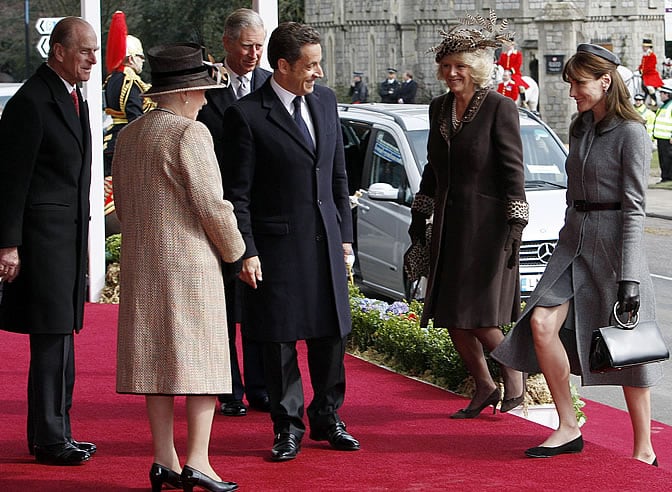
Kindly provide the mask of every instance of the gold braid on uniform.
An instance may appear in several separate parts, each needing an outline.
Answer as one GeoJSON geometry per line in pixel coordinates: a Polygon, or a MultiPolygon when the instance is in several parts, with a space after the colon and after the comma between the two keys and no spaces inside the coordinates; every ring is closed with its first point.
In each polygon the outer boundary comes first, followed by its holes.
{"type": "Polygon", "coordinates": [[[510,200],[507,204],[507,222],[512,223],[516,222],[525,225],[529,222],[529,205],[526,201],[522,200],[510,200]]]}

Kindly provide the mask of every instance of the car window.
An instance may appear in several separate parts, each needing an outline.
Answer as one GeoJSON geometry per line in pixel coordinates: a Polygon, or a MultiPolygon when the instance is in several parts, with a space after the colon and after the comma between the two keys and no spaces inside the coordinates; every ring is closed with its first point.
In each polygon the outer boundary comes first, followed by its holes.
{"type": "Polygon", "coordinates": [[[344,150],[346,162],[346,171],[348,178],[349,195],[354,195],[357,190],[361,188],[362,184],[362,175],[368,140],[371,130],[371,125],[359,122],[341,120],[341,127],[343,135],[344,150]]]}
{"type": "Polygon", "coordinates": [[[566,176],[564,168],[566,157],[560,145],[543,125],[521,126],[521,137],[524,151],[525,177],[526,182],[549,184],[566,188],[566,176]]]}
{"type": "Polygon", "coordinates": [[[414,155],[416,164],[421,175],[427,161],[427,146],[429,131],[425,129],[426,130],[415,130],[406,132],[407,137],[413,154],[414,155]]]}
{"type": "Polygon", "coordinates": [[[373,150],[373,157],[369,180],[369,185],[375,183],[386,183],[395,188],[399,188],[405,180],[405,172],[403,163],[401,153],[393,136],[386,131],[380,130],[376,134],[373,150]]]}

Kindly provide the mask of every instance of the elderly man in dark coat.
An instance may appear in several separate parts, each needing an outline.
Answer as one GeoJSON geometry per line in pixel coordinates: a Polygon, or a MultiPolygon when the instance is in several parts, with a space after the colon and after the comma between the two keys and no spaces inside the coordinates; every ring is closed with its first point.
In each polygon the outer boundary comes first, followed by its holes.
{"type": "Polygon", "coordinates": [[[297,361],[296,340],[306,340],[314,398],[307,410],[313,440],[329,442],[334,449],[357,450],[360,444],[348,433],[337,412],[345,398],[344,356],[346,339],[351,327],[345,264],[345,256],[351,254],[352,227],[342,141],[335,95],[331,90],[314,84],[322,76],[320,35],[310,27],[291,22],[281,24],[269,37],[268,58],[275,72],[262,88],[232,104],[226,112],[224,120],[226,159],[224,170],[225,195],[233,204],[246,247],[240,278],[246,283],[242,329],[245,336],[264,342],[264,364],[275,436],[271,459],[281,461],[296,458],[305,429],[303,389],[297,361]]]}
{"type": "Polygon", "coordinates": [[[38,462],[56,465],[78,464],[88,460],[96,448],[93,444],[73,441],[69,415],[75,376],[73,331],[79,332],[82,326],[86,279],[91,151],[91,140],[87,106],[76,84],[89,79],[92,65],[96,63],[97,40],[93,28],[82,19],[67,16],[56,25],[51,35],[49,58],[7,104],[0,121],[0,148],[4,149],[0,163],[0,276],[2,291],[0,306],[0,329],[29,334],[31,356],[28,383],[28,446],[38,462]]]}

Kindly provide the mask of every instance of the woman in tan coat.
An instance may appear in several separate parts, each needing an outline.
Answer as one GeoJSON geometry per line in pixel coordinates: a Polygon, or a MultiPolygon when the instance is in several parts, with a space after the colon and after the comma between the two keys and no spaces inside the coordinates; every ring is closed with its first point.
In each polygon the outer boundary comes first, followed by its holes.
{"type": "Polygon", "coordinates": [[[160,490],[163,484],[190,490],[196,485],[211,491],[236,490],[236,483],[221,481],[209,463],[208,447],[217,394],[231,392],[231,384],[224,289],[220,261],[233,262],[243,254],[244,247],[230,202],[224,200],[220,174],[209,131],[202,123],[195,121],[198,112],[205,103],[205,90],[224,87],[212,78],[203,62],[200,47],[194,44],[179,44],[148,49],[153,86],[146,94],[157,102],[158,107],[130,124],[119,133],[113,164],[116,205],[122,232],[120,305],[118,327],[117,392],[145,395],[154,448],[154,463],[149,473],[153,490],[160,490]],[[187,400],[188,444],[185,467],[181,469],[173,439],[174,395],[185,395],[187,400]]]}

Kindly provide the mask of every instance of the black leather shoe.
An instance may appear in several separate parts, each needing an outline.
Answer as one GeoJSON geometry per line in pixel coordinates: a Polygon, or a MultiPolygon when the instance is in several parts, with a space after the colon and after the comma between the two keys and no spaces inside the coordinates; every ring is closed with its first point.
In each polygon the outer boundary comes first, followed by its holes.
{"type": "Polygon", "coordinates": [[[248,398],[248,401],[250,408],[263,412],[270,412],[270,399],[267,395],[260,398],[256,398],[252,399],[248,398]]]}
{"type": "Polygon", "coordinates": [[[181,475],[182,488],[187,492],[192,492],[194,487],[197,486],[211,492],[228,492],[238,490],[238,486],[235,482],[218,481],[187,465],[184,465],[181,475]]]}
{"type": "Polygon", "coordinates": [[[34,447],[36,461],[41,464],[61,466],[78,465],[87,461],[91,458],[91,454],[76,447],[71,442],[65,442],[67,443],[45,446],[36,446],[34,447]]]}
{"type": "Polygon", "coordinates": [[[223,415],[228,416],[238,417],[247,415],[247,408],[243,402],[239,400],[233,400],[231,401],[223,402],[220,407],[220,411],[223,415]]]}
{"type": "Polygon", "coordinates": [[[157,463],[153,463],[149,473],[149,477],[152,488],[152,492],[160,492],[164,485],[169,489],[182,489],[181,475],[174,471],[157,463]]]}
{"type": "Polygon", "coordinates": [[[527,449],[525,453],[528,457],[539,458],[548,458],[563,454],[578,453],[582,451],[584,446],[584,442],[582,436],[577,437],[577,438],[562,445],[554,447],[550,447],[540,446],[527,449]]]}
{"type": "Polygon", "coordinates": [[[360,443],[351,435],[346,430],[345,422],[340,421],[324,429],[311,429],[310,438],[317,441],[328,441],[333,449],[345,451],[356,451],[360,449],[360,443]]]}
{"type": "Polygon", "coordinates": [[[91,455],[95,454],[97,450],[97,446],[93,443],[73,440],[69,441],[77,448],[83,451],[87,452],[91,455]]]}
{"type": "Polygon", "coordinates": [[[288,461],[296,458],[301,448],[300,439],[292,433],[281,433],[276,435],[271,453],[271,457],[273,461],[288,461]]]}

